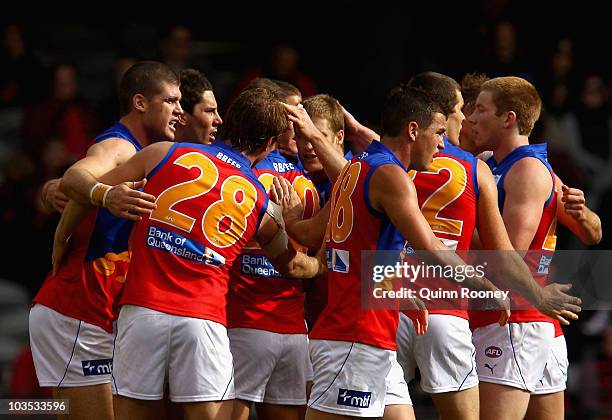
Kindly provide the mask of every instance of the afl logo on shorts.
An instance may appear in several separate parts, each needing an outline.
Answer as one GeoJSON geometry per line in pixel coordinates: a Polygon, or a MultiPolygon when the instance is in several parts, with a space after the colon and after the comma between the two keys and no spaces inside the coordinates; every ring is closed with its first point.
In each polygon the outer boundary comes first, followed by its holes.
{"type": "Polygon", "coordinates": [[[500,357],[503,353],[501,349],[498,347],[492,346],[490,346],[485,349],[485,355],[488,357],[492,358],[496,358],[500,357]]]}

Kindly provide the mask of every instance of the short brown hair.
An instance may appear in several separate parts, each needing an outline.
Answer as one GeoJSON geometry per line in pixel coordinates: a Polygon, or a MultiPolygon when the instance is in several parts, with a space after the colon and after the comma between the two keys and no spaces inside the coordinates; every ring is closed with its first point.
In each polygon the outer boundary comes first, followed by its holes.
{"type": "Polygon", "coordinates": [[[432,124],[435,113],[444,113],[439,103],[431,98],[431,96],[421,89],[410,86],[406,84],[401,84],[389,92],[383,107],[381,122],[381,136],[395,136],[400,135],[405,126],[412,121],[416,122],[421,128],[427,128],[432,124]]]}
{"type": "Polygon", "coordinates": [[[132,109],[132,100],[135,94],[140,94],[149,98],[162,92],[162,85],[164,82],[170,84],[180,86],[180,80],[178,75],[169,67],[161,62],[149,61],[144,61],[135,64],[127,70],[120,82],[119,89],[120,113],[122,117],[128,114],[132,109]]]}
{"type": "Polygon", "coordinates": [[[540,97],[536,89],[531,83],[524,79],[512,76],[491,79],[483,83],[481,90],[491,92],[494,103],[497,109],[496,114],[498,116],[505,112],[512,111],[516,113],[517,124],[520,135],[528,136],[531,132],[535,123],[539,118],[541,110],[542,104],[540,97]]]}
{"type": "Polygon", "coordinates": [[[249,82],[247,86],[243,89],[246,90],[260,88],[266,89],[270,91],[276,95],[279,100],[283,100],[283,94],[279,86],[271,79],[263,77],[257,77],[249,82]]]}
{"type": "Polygon", "coordinates": [[[464,106],[470,106],[475,104],[477,98],[482,86],[489,78],[485,74],[477,73],[468,73],[462,78],[461,83],[461,90],[464,101],[464,106]]]}
{"type": "Polygon", "coordinates": [[[301,92],[297,87],[290,83],[285,81],[276,79],[271,80],[278,86],[281,91],[282,95],[282,101],[286,101],[289,96],[299,96],[301,101],[302,96],[301,92]]]}
{"type": "Polygon", "coordinates": [[[459,101],[457,92],[461,90],[461,86],[451,77],[435,72],[429,71],[420,73],[414,76],[409,80],[408,85],[413,87],[422,89],[426,92],[435,100],[439,103],[446,118],[453,113],[455,107],[459,101]]]}
{"type": "Polygon", "coordinates": [[[331,129],[334,133],[344,129],[344,117],[341,106],[337,100],[331,96],[326,94],[318,94],[307,98],[303,102],[303,106],[311,118],[322,118],[328,121],[331,129]]]}
{"type": "Polygon", "coordinates": [[[263,88],[254,88],[243,91],[230,106],[227,112],[223,132],[224,138],[228,140],[234,148],[242,152],[253,153],[261,151],[268,139],[280,135],[288,129],[288,121],[283,107],[273,92],[263,88]]]}

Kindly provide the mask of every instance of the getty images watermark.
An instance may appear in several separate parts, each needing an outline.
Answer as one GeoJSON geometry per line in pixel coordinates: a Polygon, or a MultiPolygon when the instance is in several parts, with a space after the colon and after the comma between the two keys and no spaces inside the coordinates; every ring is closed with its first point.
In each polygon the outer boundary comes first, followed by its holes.
{"type": "Polygon", "coordinates": [[[449,265],[433,265],[420,261],[399,261],[391,265],[380,264],[372,266],[372,281],[379,285],[373,287],[372,293],[374,298],[381,299],[401,299],[406,298],[413,299],[417,297],[427,301],[435,299],[509,299],[509,290],[473,290],[467,287],[451,288],[449,286],[433,288],[425,286],[411,288],[402,286],[397,289],[389,288],[386,280],[391,282],[395,279],[402,279],[414,284],[419,279],[428,283],[427,280],[440,279],[461,284],[467,280],[485,277],[486,262],[475,265],[468,264],[455,266],[449,265]]]}
{"type": "MultiPolygon", "coordinates": [[[[365,309],[415,309],[412,299],[419,298],[428,309],[445,310],[495,310],[509,301],[512,310],[535,309],[522,295],[516,286],[517,276],[529,276],[543,288],[551,283],[572,284],[569,294],[582,298],[582,310],[599,309],[612,309],[612,251],[559,251],[539,250],[518,253],[511,251],[452,251],[399,253],[395,251],[362,251],[358,269],[361,276],[361,306],[365,309]],[[489,280],[493,287],[473,288],[482,277],[489,280]],[[449,260],[444,253],[451,253],[461,258],[462,263],[449,260]]],[[[348,266],[351,260],[348,251],[334,250],[328,253],[328,266],[330,270],[343,273],[353,273],[355,268],[348,266]]]]}

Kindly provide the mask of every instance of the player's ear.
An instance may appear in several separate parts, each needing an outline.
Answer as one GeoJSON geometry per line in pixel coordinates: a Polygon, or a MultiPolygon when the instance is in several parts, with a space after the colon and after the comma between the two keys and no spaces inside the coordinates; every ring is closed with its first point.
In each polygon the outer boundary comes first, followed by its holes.
{"type": "Polygon", "coordinates": [[[144,95],[137,93],[139,94],[135,94],[132,98],[132,107],[137,110],[143,112],[146,110],[146,99],[144,95]]]}
{"type": "Polygon", "coordinates": [[[342,145],[344,142],[344,130],[342,129],[340,130],[339,130],[335,133],[335,137],[336,143],[342,145]]]}
{"type": "Polygon", "coordinates": [[[409,141],[413,142],[417,139],[418,131],[419,127],[417,122],[415,121],[410,121],[405,125],[404,130],[404,134],[409,140],[409,141]]]}
{"type": "Polygon", "coordinates": [[[516,113],[513,111],[508,111],[506,114],[506,116],[504,122],[504,127],[507,128],[515,124],[516,124],[517,118],[516,113]]]}
{"type": "Polygon", "coordinates": [[[278,141],[277,137],[270,137],[270,138],[266,140],[265,146],[265,150],[269,152],[270,151],[274,150],[278,142],[277,139],[278,141]]]}

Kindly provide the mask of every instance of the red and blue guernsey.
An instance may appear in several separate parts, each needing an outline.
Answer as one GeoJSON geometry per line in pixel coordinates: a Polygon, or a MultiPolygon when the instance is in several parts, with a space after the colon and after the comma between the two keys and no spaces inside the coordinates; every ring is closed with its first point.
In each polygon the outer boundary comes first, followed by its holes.
{"type": "MultiPolygon", "coordinates": [[[[245,247],[232,266],[229,289],[227,313],[228,328],[254,328],[284,334],[306,334],[304,319],[304,294],[301,280],[287,278],[278,273],[255,241],[245,247]]],[[[310,180],[305,177],[301,169],[284,157],[279,151],[275,150],[253,168],[253,171],[267,191],[270,187],[275,177],[280,176],[290,181],[304,204],[304,219],[309,218],[319,211],[319,197],[316,189],[310,180]]]]}
{"type": "Polygon", "coordinates": [[[396,350],[396,335],[399,310],[377,310],[361,309],[361,250],[385,250],[396,251],[398,256],[403,247],[404,240],[388,217],[372,208],[369,197],[369,187],[372,174],[382,165],[396,165],[406,170],[400,161],[386,146],[379,142],[373,142],[362,154],[352,158],[342,171],[334,185],[331,196],[330,218],[327,229],[328,281],[328,303],[310,334],[311,339],[337,340],[362,343],[390,350],[396,350]]]}
{"type": "Polygon", "coordinates": [[[230,267],[243,248],[256,234],[268,204],[267,194],[251,170],[249,160],[240,153],[219,141],[211,145],[183,143],[174,144],[163,159],[147,176],[146,192],[157,197],[157,207],[150,216],[135,224],[132,241],[132,261],[125,288],[120,303],[140,306],[175,315],[205,319],[226,325],[226,299],[230,267]]]}
{"type": "MultiPolygon", "coordinates": [[[[547,284],[549,269],[556,246],[556,221],[557,195],[554,184],[555,180],[553,171],[547,160],[547,153],[546,144],[530,144],[519,147],[513,151],[498,164],[492,156],[486,162],[491,168],[498,187],[498,204],[501,212],[503,212],[505,197],[504,182],[507,174],[515,163],[524,158],[534,158],[539,160],[548,170],[552,178],[553,186],[550,195],[545,203],[539,225],[525,257],[525,261],[536,281],[543,286],[547,284]]],[[[512,310],[509,322],[552,322],[554,321],[534,308],[522,310],[512,310]]],[[[471,328],[476,328],[488,325],[498,321],[499,315],[498,311],[475,311],[470,313],[471,328]]],[[[531,305],[521,296],[517,296],[512,298],[514,306],[526,308],[531,305]]]]}
{"type": "MultiPolygon", "coordinates": [[[[72,236],[70,251],[56,276],[48,275],[40,290],[33,300],[67,316],[98,326],[110,333],[114,330],[112,324],[118,313],[117,299],[121,292],[126,278],[130,257],[128,242],[133,223],[125,219],[113,216],[106,208],[91,211],[72,236]]],[[[93,141],[98,143],[110,138],[121,138],[131,143],[137,152],[143,148],[125,125],[118,122],[93,141]]]]}
{"type": "MultiPolygon", "coordinates": [[[[465,251],[469,250],[476,222],[478,194],[477,167],[477,159],[471,154],[455,146],[444,137],[445,148],[435,155],[433,161],[428,170],[419,172],[413,171],[409,172],[414,181],[418,196],[419,205],[434,234],[449,248],[460,251],[465,251]]],[[[466,300],[453,299],[437,302],[436,306],[441,309],[429,308],[430,314],[441,314],[452,315],[468,319],[467,304],[466,300]]],[[[459,290],[460,286],[443,279],[435,280],[429,278],[427,288],[435,289],[438,285],[431,285],[432,281],[439,282],[439,287],[445,290],[459,290]]]]}

